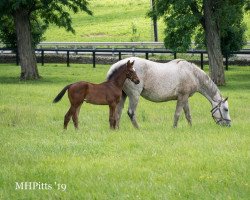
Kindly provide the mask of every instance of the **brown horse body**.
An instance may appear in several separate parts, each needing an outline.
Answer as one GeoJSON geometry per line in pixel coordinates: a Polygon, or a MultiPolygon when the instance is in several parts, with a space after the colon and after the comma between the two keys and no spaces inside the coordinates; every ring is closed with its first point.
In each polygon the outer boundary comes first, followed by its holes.
{"type": "Polygon", "coordinates": [[[110,128],[115,129],[117,121],[115,113],[117,105],[121,98],[123,85],[127,77],[136,84],[138,84],[139,80],[137,76],[133,67],[133,62],[128,61],[125,65],[113,71],[113,73],[109,76],[108,80],[100,84],[95,84],[83,81],[71,84],[65,87],[56,97],[53,102],[55,103],[59,101],[64,95],[68,89],[68,97],[71,105],[68,111],[65,116],[64,121],[64,129],[67,129],[67,126],[72,116],[73,123],[76,129],[78,128],[78,117],[81,106],[84,101],[91,104],[100,105],[109,105],[110,110],[109,115],[110,128]]]}

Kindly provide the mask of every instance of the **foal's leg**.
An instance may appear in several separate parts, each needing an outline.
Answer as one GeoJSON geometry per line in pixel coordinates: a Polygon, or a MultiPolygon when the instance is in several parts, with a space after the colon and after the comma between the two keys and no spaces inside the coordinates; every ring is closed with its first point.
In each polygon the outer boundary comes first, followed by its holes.
{"type": "Polygon", "coordinates": [[[183,109],[184,109],[185,116],[190,126],[192,126],[192,120],[189,107],[189,104],[188,99],[184,105],[183,109]]]}
{"type": "Polygon", "coordinates": [[[78,118],[76,108],[75,111],[73,114],[72,118],[74,125],[75,129],[78,129],[78,118]]]}
{"type": "Polygon", "coordinates": [[[76,105],[72,118],[74,123],[75,129],[78,129],[78,118],[81,106],[81,104],[77,106],[76,105]]]}
{"type": "Polygon", "coordinates": [[[72,105],[66,114],[64,118],[64,129],[67,129],[67,126],[70,120],[72,115],[73,115],[73,108],[72,105]]]}
{"type": "Polygon", "coordinates": [[[122,96],[120,102],[117,104],[116,109],[115,116],[116,114],[116,128],[119,128],[120,118],[121,118],[122,110],[123,110],[127,95],[123,92],[122,91],[122,96]]]}
{"type": "Polygon", "coordinates": [[[183,109],[186,102],[187,102],[188,96],[179,96],[177,102],[176,109],[174,117],[174,122],[173,127],[176,128],[178,123],[179,118],[182,110],[183,109]]]}
{"type": "Polygon", "coordinates": [[[116,127],[116,123],[115,114],[116,106],[118,106],[114,103],[111,103],[109,106],[110,110],[109,115],[110,129],[115,129],[116,127]]]}
{"type": "Polygon", "coordinates": [[[139,98],[140,95],[132,95],[130,96],[129,97],[129,103],[128,114],[132,123],[135,128],[139,129],[139,128],[136,118],[136,109],[138,104],[139,98]]]}

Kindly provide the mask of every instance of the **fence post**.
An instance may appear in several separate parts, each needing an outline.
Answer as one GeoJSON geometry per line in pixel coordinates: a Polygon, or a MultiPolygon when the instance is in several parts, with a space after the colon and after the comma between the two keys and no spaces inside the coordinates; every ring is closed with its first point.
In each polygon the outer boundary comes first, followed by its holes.
{"type": "Polygon", "coordinates": [[[92,55],[93,53],[93,68],[97,67],[96,66],[95,53],[95,51],[93,51],[92,55]]]}
{"type": "Polygon", "coordinates": [[[67,67],[69,67],[69,50],[67,50],[67,67]]]}
{"type": "Polygon", "coordinates": [[[119,60],[121,60],[121,52],[119,50],[119,60]]]}
{"type": "Polygon", "coordinates": [[[145,57],[148,61],[149,56],[148,58],[148,52],[145,53],[145,57]]]}
{"type": "Polygon", "coordinates": [[[177,57],[177,53],[175,51],[174,53],[174,59],[178,58],[177,57]]]}
{"type": "Polygon", "coordinates": [[[203,53],[201,53],[201,58],[200,56],[201,60],[201,64],[200,62],[201,66],[202,71],[204,67],[203,66],[203,53]]]}
{"type": "Polygon", "coordinates": [[[43,67],[44,65],[44,50],[42,50],[41,53],[41,61],[43,67]]]}

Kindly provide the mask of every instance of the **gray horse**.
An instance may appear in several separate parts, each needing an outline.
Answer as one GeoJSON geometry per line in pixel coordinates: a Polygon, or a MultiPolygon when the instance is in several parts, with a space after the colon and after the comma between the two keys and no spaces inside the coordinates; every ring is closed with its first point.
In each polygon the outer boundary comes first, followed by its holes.
{"type": "Polygon", "coordinates": [[[121,66],[129,60],[134,61],[134,67],[140,80],[140,84],[136,85],[130,81],[126,80],[123,87],[123,93],[122,98],[116,109],[116,118],[118,128],[119,126],[119,122],[126,98],[128,95],[129,103],[128,114],[135,128],[139,128],[136,118],[136,110],[140,96],[141,96],[150,101],[157,102],[161,102],[173,100],[177,100],[173,126],[176,127],[182,110],[183,109],[188,122],[191,126],[192,122],[189,107],[188,98],[196,92],[200,93],[208,99],[212,106],[211,114],[217,124],[222,125],[230,126],[231,122],[228,106],[227,98],[223,99],[218,88],[209,77],[206,73],[190,62],[180,59],[176,59],[164,64],[154,62],[144,59],[136,57],[130,57],[122,60],[112,65],[107,74],[108,78],[113,71],[121,66]]]}

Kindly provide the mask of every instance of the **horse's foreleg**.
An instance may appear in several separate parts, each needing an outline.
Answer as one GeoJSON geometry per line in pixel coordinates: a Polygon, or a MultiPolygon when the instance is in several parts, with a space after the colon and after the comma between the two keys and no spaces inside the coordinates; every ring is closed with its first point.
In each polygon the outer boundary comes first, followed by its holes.
{"type": "Polygon", "coordinates": [[[115,129],[116,127],[116,121],[115,116],[116,104],[110,104],[109,106],[110,110],[109,115],[110,129],[115,129]]]}
{"type": "Polygon", "coordinates": [[[134,96],[129,96],[129,103],[128,114],[132,123],[134,127],[138,129],[139,128],[136,118],[136,109],[138,104],[139,98],[139,96],[136,96],[132,95],[134,96]]]}
{"type": "Polygon", "coordinates": [[[120,101],[117,105],[115,114],[116,116],[116,128],[119,128],[120,118],[121,118],[122,110],[123,110],[127,95],[126,96],[125,92],[122,92],[122,96],[120,101]]]}
{"type": "Polygon", "coordinates": [[[184,109],[185,116],[190,126],[192,126],[192,120],[189,107],[189,102],[187,101],[184,105],[183,109],[184,109]]]}
{"type": "Polygon", "coordinates": [[[179,118],[182,110],[183,109],[188,97],[184,96],[179,96],[177,102],[175,113],[174,118],[174,122],[173,127],[176,128],[178,123],[179,118]]]}

